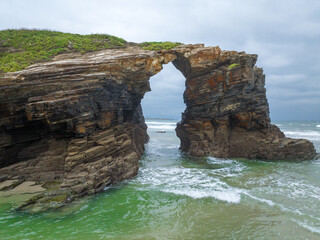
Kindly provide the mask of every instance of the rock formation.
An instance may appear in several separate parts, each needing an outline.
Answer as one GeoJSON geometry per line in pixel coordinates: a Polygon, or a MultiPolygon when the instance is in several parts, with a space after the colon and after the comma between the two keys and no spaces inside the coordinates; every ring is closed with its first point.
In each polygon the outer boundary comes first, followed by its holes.
{"type": "Polygon", "coordinates": [[[314,145],[308,140],[286,138],[277,126],[270,124],[268,101],[266,97],[265,78],[262,69],[254,66],[257,60],[257,55],[233,51],[221,51],[219,47],[197,47],[178,53],[178,58],[172,63],[186,76],[186,89],[184,95],[184,100],[187,107],[176,130],[178,136],[181,140],[181,150],[185,151],[192,155],[199,156],[207,155],[224,158],[232,158],[241,157],[246,158],[300,160],[312,159],[315,155],[314,145]]]}
{"type": "Polygon", "coordinates": [[[78,196],[99,192],[107,185],[135,176],[138,170],[138,160],[144,150],[144,144],[148,139],[140,102],[146,92],[150,91],[149,78],[160,71],[163,64],[171,62],[186,76],[186,88],[184,99],[187,107],[176,130],[181,140],[181,149],[192,155],[201,156],[261,158],[266,159],[311,159],[316,153],[310,141],[287,139],[277,127],[270,124],[268,104],[266,99],[262,69],[254,67],[258,56],[232,51],[221,51],[219,47],[207,47],[199,45],[184,45],[170,50],[150,51],[133,46],[122,49],[112,49],[84,54],[66,54],[58,56],[50,62],[35,64],[22,71],[5,74],[0,80],[0,182],[6,180],[32,181],[45,184],[47,191],[34,200],[24,205],[44,203],[58,200],[64,202],[78,196]]]}

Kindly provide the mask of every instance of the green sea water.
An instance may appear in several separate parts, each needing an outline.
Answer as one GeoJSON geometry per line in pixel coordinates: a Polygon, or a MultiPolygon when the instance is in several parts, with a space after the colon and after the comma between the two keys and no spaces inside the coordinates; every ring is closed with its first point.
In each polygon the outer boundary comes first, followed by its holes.
{"type": "MultiPolygon", "coordinates": [[[[320,159],[303,162],[288,162],[284,161],[272,162],[253,160],[244,160],[208,158],[193,158],[186,156],[178,150],[179,140],[175,135],[175,121],[163,120],[147,120],[150,141],[146,146],[146,152],[140,162],[139,174],[134,178],[107,188],[100,194],[82,199],[62,209],[40,213],[15,212],[13,203],[0,203],[0,239],[166,239],[313,239],[320,239],[320,159]],[[156,133],[160,130],[167,131],[164,133],[156,133]]],[[[290,137],[307,138],[314,142],[318,152],[320,152],[320,122],[282,122],[276,124],[290,137]]]]}

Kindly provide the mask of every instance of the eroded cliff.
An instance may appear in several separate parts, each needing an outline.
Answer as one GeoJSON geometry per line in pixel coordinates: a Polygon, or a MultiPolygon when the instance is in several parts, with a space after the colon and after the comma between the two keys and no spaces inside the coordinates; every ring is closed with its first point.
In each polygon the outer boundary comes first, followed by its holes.
{"type": "Polygon", "coordinates": [[[265,159],[310,159],[316,154],[312,143],[306,140],[295,140],[286,138],[278,128],[270,124],[268,104],[265,93],[263,69],[255,67],[257,56],[233,51],[221,51],[219,47],[207,47],[199,45],[185,45],[168,50],[158,51],[144,50],[136,46],[127,47],[122,49],[112,49],[84,54],[67,54],[58,56],[50,62],[35,64],[22,71],[4,74],[0,82],[0,181],[16,180],[21,182],[27,180],[46,184],[48,190],[26,204],[41,204],[58,200],[62,202],[69,201],[76,197],[101,191],[105,186],[134,176],[138,170],[138,160],[144,150],[144,144],[148,139],[140,102],[146,92],[150,90],[149,78],[159,72],[164,64],[171,62],[186,76],[186,88],[184,99],[187,107],[176,130],[181,142],[181,149],[192,155],[200,156],[260,158],[265,159]]]}

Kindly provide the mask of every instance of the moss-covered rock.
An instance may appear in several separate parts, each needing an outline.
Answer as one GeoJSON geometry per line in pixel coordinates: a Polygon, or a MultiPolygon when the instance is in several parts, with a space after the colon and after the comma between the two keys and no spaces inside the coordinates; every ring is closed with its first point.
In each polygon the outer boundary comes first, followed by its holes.
{"type": "Polygon", "coordinates": [[[234,64],[230,64],[228,67],[229,70],[231,70],[237,66],[241,65],[238,63],[232,63],[234,64]]]}

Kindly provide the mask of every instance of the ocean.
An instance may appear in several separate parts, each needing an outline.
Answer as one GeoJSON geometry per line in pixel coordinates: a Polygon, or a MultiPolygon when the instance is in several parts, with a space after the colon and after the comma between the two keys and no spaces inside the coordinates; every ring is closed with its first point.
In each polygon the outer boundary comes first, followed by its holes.
{"type": "MultiPolygon", "coordinates": [[[[40,213],[31,213],[14,211],[14,204],[0,200],[0,239],[165,239],[304,239],[320,239],[320,159],[301,162],[248,160],[240,159],[221,159],[210,157],[191,157],[179,151],[179,141],[175,133],[176,120],[146,119],[150,139],[140,163],[140,170],[136,177],[106,188],[102,193],[82,199],[62,209],[40,213]]],[[[309,139],[314,143],[316,150],[320,153],[320,122],[274,122],[288,137],[309,139]]]]}

